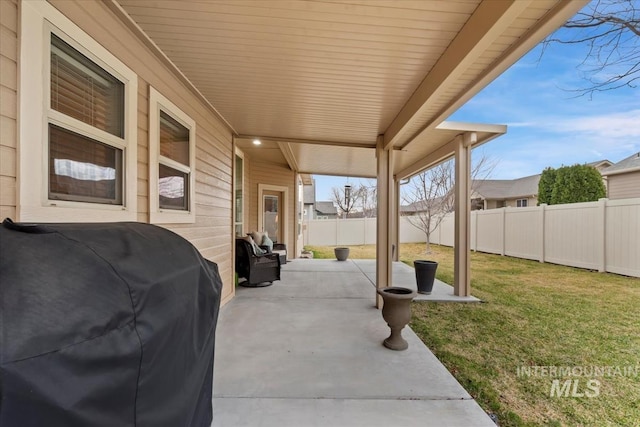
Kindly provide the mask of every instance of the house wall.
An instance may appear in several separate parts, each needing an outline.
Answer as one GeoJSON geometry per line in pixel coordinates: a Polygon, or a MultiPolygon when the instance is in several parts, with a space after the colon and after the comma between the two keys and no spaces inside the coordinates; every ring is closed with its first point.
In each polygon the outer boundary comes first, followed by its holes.
{"type": "Polygon", "coordinates": [[[288,256],[291,258],[295,253],[296,230],[295,217],[295,193],[296,189],[295,182],[295,173],[287,167],[276,164],[260,162],[257,158],[250,158],[250,168],[247,169],[247,174],[245,178],[248,183],[248,192],[247,196],[249,201],[249,219],[247,231],[262,229],[258,224],[259,195],[258,190],[259,184],[273,185],[288,188],[287,215],[287,224],[288,236],[287,240],[288,256]]]}
{"type": "Polygon", "coordinates": [[[527,207],[536,206],[537,204],[537,198],[533,197],[519,197],[521,198],[507,199],[506,202],[506,207],[517,207],[517,200],[524,199],[528,200],[527,201],[527,207]]]}
{"type": "MultiPolygon", "coordinates": [[[[224,285],[222,294],[223,304],[233,296],[234,290],[232,250],[233,223],[232,218],[232,132],[201,99],[176,77],[172,69],[166,66],[101,2],[74,2],[51,0],[50,3],[135,72],[138,77],[138,128],[137,151],[138,162],[137,193],[137,221],[149,222],[149,161],[148,136],[149,86],[151,85],[175,104],[196,122],[196,223],[184,224],[160,224],[186,238],[207,258],[217,263],[224,285]]],[[[2,116],[2,158],[6,152],[15,166],[15,128],[15,77],[5,76],[5,67],[11,71],[11,58],[15,56],[15,31],[18,20],[15,1],[1,0],[0,4],[2,8],[2,116]]],[[[15,168],[3,162],[2,171],[2,215],[21,219],[15,213],[15,168]]]]}
{"type": "Polygon", "coordinates": [[[0,5],[0,97],[1,101],[0,114],[0,221],[6,217],[16,219],[16,193],[17,159],[16,155],[17,143],[17,70],[18,48],[17,36],[18,20],[18,7],[17,0],[1,0],[0,5]]]}
{"type": "Polygon", "coordinates": [[[494,209],[498,208],[498,204],[500,202],[497,200],[486,200],[486,209],[494,209]]]}
{"type": "Polygon", "coordinates": [[[517,207],[517,200],[522,199],[527,199],[527,206],[529,207],[537,205],[538,201],[536,197],[521,197],[519,198],[508,199],[504,200],[505,205],[501,205],[502,200],[491,200],[493,199],[486,200],[486,209],[495,209],[505,207],[517,207]]]}
{"type": "Polygon", "coordinates": [[[633,172],[625,173],[608,176],[608,195],[609,199],[615,199],[636,198],[640,197],[640,171],[635,171],[633,172]]]}

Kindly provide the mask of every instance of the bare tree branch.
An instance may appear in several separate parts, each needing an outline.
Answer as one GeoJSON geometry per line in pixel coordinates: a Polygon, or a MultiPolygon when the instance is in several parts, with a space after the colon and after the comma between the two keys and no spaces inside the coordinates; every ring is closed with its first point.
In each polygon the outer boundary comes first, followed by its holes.
{"type": "Polygon", "coordinates": [[[371,218],[376,217],[377,211],[377,186],[375,180],[369,180],[368,184],[360,184],[357,191],[359,196],[359,204],[362,210],[364,218],[371,218]]]}
{"type": "Polygon", "coordinates": [[[342,214],[343,214],[348,218],[349,214],[354,208],[360,198],[358,188],[353,187],[350,192],[350,196],[346,198],[346,193],[344,188],[332,187],[331,200],[335,205],[337,205],[342,214]]]}
{"type": "Polygon", "coordinates": [[[549,37],[543,43],[541,57],[551,43],[570,44],[585,44],[588,48],[584,59],[577,69],[584,74],[584,78],[588,83],[586,87],[568,90],[574,92],[579,96],[586,95],[592,96],[596,92],[608,91],[624,87],[630,87],[635,88],[640,78],[640,3],[636,0],[598,0],[591,3],[566,23],[563,27],[564,31],[560,30],[549,37]]]}
{"type": "MultiPolygon", "coordinates": [[[[449,160],[432,168],[415,175],[403,191],[402,199],[406,206],[405,214],[409,222],[425,234],[426,253],[430,252],[431,235],[443,221],[446,215],[454,210],[454,186],[455,182],[454,173],[454,160],[449,160]]],[[[497,164],[496,161],[483,154],[475,161],[471,173],[472,191],[476,181],[486,179],[490,176],[497,164]]]]}

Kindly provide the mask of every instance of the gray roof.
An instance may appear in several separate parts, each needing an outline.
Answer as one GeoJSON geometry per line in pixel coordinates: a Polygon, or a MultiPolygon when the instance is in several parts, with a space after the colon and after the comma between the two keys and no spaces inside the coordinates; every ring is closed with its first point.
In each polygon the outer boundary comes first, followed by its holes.
{"type": "MultiPolygon", "coordinates": [[[[413,213],[425,211],[428,207],[426,201],[418,201],[403,205],[400,206],[400,213],[413,213]]],[[[438,197],[433,199],[432,207],[437,208],[440,201],[443,197],[438,197]]]]}
{"type": "Polygon", "coordinates": [[[315,205],[315,210],[320,213],[323,214],[332,214],[337,215],[337,209],[331,201],[318,201],[315,205]]]}
{"type": "Polygon", "coordinates": [[[474,180],[472,184],[472,191],[480,195],[486,199],[506,199],[529,196],[538,194],[538,185],[541,174],[530,176],[512,180],[474,180]]]}
{"type": "Polygon", "coordinates": [[[634,170],[640,170],[640,152],[638,152],[603,170],[602,175],[618,174],[619,173],[630,172],[634,170]]]}
{"type": "Polygon", "coordinates": [[[606,159],[601,160],[588,163],[586,163],[587,166],[591,166],[599,170],[599,171],[613,165],[613,162],[610,161],[606,159]]]}
{"type": "Polygon", "coordinates": [[[315,191],[315,180],[313,180],[311,185],[304,185],[303,188],[303,203],[306,204],[315,204],[315,200],[316,196],[315,191]]]}

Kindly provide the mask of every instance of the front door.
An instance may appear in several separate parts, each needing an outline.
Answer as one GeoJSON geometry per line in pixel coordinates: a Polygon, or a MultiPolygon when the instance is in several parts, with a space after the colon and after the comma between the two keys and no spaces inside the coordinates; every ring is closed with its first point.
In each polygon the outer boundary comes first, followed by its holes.
{"type": "Polygon", "coordinates": [[[282,215],[283,203],[283,193],[279,191],[268,190],[264,190],[262,196],[262,208],[263,230],[268,232],[269,236],[273,241],[284,242],[283,233],[282,215]]]}

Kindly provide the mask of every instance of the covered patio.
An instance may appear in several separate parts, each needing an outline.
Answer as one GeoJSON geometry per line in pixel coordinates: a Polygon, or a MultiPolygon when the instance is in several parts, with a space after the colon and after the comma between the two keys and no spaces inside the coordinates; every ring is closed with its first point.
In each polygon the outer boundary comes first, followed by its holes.
{"type": "Polygon", "coordinates": [[[469,240],[469,174],[471,149],[505,133],[507,126],[447,122],[455,111],[586,4],[588,0],[470,0],[450,2],[434,0],[268,0],[103,0],[4,0],[0,2],[1,118],[0,214],[20,222],[102,222],[133,221],[156,224],[176,232],[193,244],[206,259],[217,263],[223,283],[215,372],[215,425],[368,425],[493,425],[488,417],[410,330],[405,333],[411,349],[398,353],[381,347],[387,332],[373,288],[404,284],[408,273],[397,266],[399,189],[401,181],[448,158],[456,157],[456,203],[454,287],[441,288],[446,296],[470,297],[469,240]],[[303,179],[311,174],[376,178],[378,199],[376,261],[346,263],[294,260],[302,252],[303,179]],[[284,267],[283,280],[264,289],[235,289],[235,238],[266,229],[267,217],[278,222],[278,243],[285,243],[292,262],[284,267]],[[80,104],[79,85],[88,99],[85,114],[50,102],[59,94],[72,105],[80,104]],[[67,78],[50,64],[59,61],[85,83],[57,84],[67,78]],[[55,135],[65,135],[65,150],[51,150],[55,135]],[[166,191],[161,182],[181,181],[181,191],[166,191]],[[96,123],[92,118],[106,108],[113,113],[96,123]],[[167,130],[178,135],[176,152],[161,149],[175,146],[167,130]],[[108,171],[106,181],[84,171],[108,171]],[[112,95],[98,96],[93,83],[112,95]],[[74,165],[73,174],[55,164],[74,165]]]}
{"type": "MultiPolygon", "coordinates": [[[[411,330],[407,327],[402,333],[409,343],[409,349],[403,352],[394,352],[383,347],[381,343],[388,334],[388,328],[376,307],[372,294],[373,284],[371,271],[376,269],[374,260],[349,260],[345,262],[301,259],[284,265],[282,280],[267,288],[238,288],[235,299],[222,308],[217,333],[214,385],[214,426],[280,426],[287,425],[310,426],[473,426],[491,426],[495,424],[411,330]]],[[[394,277],[403,284],[412,269],[401,263],[394,263],[394,277]]]]}

